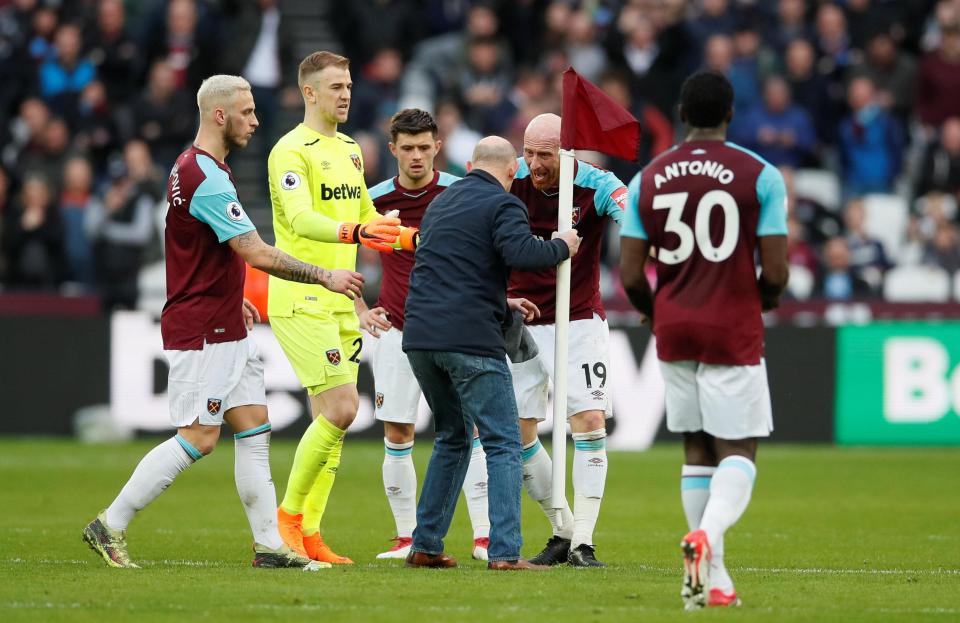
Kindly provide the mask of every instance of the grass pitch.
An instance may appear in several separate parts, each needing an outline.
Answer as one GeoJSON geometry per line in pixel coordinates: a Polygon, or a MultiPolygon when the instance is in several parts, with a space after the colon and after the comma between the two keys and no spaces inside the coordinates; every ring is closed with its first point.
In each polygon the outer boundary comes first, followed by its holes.
{"type": "MultiPolygon", "coordinates": [[[[469,558],[471,535],[462,498],[446,549],[461,560],[459,570],[406,570],[400,561],[374,561],[375,554],[388,548],[395,529],[381,485],[382,445],[349,439],[324,524],[325,539],[358,564],[309,574],[293,570],[251,569],[250,537],[232,479],[232,444],[225,439],[217,451],[183,474],[172,487],[134,521],[128,535],[131,555],[146,568],[130,571],[109,569],[80,541],[80,529],[115,495],[151,442],[85,447],[70,441],[0,440],[0,619],[4,621],[246,621],[250,620],[385,621],[574,621],[578,622],[710,620],[763,621],[958,621],[960,613],[960,451],[948,449],[844,449],[771,445],[761,448],[757,486],[745,518],[728,534],[726,561],[745,605],[735,611],[683,612],[679,597],[681,564],[678,545],[685,529],[678,493],[681,452],[677,445],[661,445],[646,453],[612,453],[605,499],[596,536],[599,557],[611,566],[598,570],[560,568],[544,573],[494,573],[469,558]]],[[[549,536],[548,524],[537,506],[524,498],[524,555],[534,555],[549,536]]],[[[295,448],[291,442],[273,443],[273,473],[281,493],[295,448]]],[[[421,481],[430,447],[421,440],[414,452],[421,481]]]]}

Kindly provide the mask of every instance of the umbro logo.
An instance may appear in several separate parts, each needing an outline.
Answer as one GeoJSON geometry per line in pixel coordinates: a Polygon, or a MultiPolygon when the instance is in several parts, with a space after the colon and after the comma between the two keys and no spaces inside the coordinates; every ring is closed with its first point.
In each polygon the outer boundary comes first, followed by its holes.
{"type": "Polygon", "coordinates": [[[591,392],[591,394],[595,400],[603,400],[605,397],[605,392],[602,390],[598,389],[591,392]]]}
{"type": "Polygon", "coordinates": [[[603,458],[595,457],[594,458],[588,459],[588,463],[592,464],[594,466],[598,466],[598,467],[606,462],[603,458]]]}

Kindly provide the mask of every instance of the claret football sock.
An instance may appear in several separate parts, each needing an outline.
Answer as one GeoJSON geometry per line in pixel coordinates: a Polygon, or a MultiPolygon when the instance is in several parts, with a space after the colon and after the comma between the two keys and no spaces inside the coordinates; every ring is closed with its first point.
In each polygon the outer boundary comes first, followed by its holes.
{"type": "Polygon", "coordinates": [[[522,453],[523,465],[523,478],[524,486],[528,493],[542,508],[552,526],[554,535],[567,539],[572,539],[574,528],[574,517],[568,506],[561,510],[551,508],[552,482],[552,460],[538,439],[531,443],[524,446],[522,453]]]}
{"type": "Polygon", "coordinates": [[[106,523],[109,528],[116,530],[126,530],[134,515],[160,495],[173,481],[177,475],[203,456],[200,452],[178,434],[155,447],[143,457],[117,497],[106,510],[106,523]]]}
{"type": "Polygon", "coordinates": [[[572,476],[574,493],[574,531],[570,548],[574,549],[582,544],[593,545],[593,535],[597,521],[604,491],[608,465],[605,445],[606,431],[602,428],[584,433],[573,433],[574,447],[573,472],[572,476]]]}
{"type": "Polygon", "coordinates": [[[304,504],[302,529],[304,537],[310,536],[319,532],[320,525],[336,478],[341,459],[343,443],[342,436],[331,451],[325,464],[318,475],[310,492],[307,496],[304,504]]]}
{"type": "Polygon", "coordinates": [[[277,528],[276,505],[276,493],[270,470],[269,454],[271,431],[271,425],[267,423],[235,434],[235,483],[256,543],[267,548],[274,550],[281,548],[283,543],[277,528]]]}
{"type": "Polygon", "coordinates": [[[316,483],[332,452],[342,442],[345,432],[328,421],[322,414],[318,414],[305,432],[298,445],[286,490],[281,505],[282,510],[291,515],[303,514],[307,498],[316,483]]]}
{"type": "Polygon", "coordinates": [[[473,539],[489,538],[490,523],[488,516],[488,502],[486,456],[479,439],[474,437],[471,458],[462,489],[466,499],[468,511],[473,529],[473,539]]]}
{"type": "Polygon", "coordinates": [[[403,538],[412,537],[412,533],[416,525],[416,504],[417,478],[412,456],[414,442],[395,444],[384,439],[385,451],[382,470],[384,487],[387,498],[396,523],[397,536],[403,538]]]}
{"type": "Polygon", "coordinates": [[[706,532],[709,541],[712,545],[722,539],[726,530],[737,522],[749,504],[757,471],[753,462],[745,457],[734,455],[720,461],[710,483],[710,493],[699,528],[706,532]]]}

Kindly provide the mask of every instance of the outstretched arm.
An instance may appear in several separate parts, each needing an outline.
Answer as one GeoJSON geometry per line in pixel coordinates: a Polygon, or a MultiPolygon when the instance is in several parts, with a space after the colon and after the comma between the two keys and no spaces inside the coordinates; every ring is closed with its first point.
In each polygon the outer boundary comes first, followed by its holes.
{"type": "Polygon", "coordinates": [[[352,299],[360,295],[364,277],[358,273],[346,270],[330,270],[303,262],[276,248],[265,243],[254,230],[230,239],[228,243],[233,251],[242,257],[248,264],[273,276],[283,279],[296,282],[322,285],[329,290],[344,294],[352,299]]]}

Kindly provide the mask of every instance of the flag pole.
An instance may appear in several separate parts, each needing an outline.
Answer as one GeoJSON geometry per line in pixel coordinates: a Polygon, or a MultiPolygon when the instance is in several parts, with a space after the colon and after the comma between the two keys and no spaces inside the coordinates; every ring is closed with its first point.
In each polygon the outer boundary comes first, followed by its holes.
{"type": "MultiPolygon", "coordinates": [[[[555,320],[555,339],[552,450],[553,454],[552,471],[552,491],[551,508],[562,509],[566,507],[566,479],[567,373],[571,260],[567,259],[557,266],[555,320]]],[[[562,232],[572,228],[574,167],[575,159],[573,150],[560,148],[560,165],[558,222],[557,231],[562,232]]],[[[562,521],[562,513],[557,513],[558,521],[562,521]]]]}

